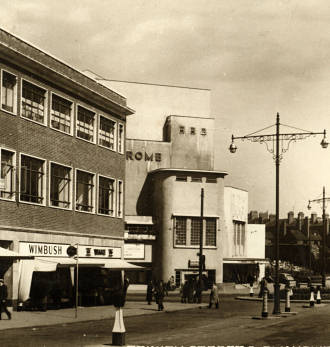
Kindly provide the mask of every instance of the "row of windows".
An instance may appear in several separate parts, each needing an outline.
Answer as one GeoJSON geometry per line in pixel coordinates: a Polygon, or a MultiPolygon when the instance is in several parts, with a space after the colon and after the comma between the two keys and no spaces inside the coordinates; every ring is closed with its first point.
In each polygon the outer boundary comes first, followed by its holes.
{"type": "MultiPolygon", "coordinates": [[[[185,134],[186,132],[186,130],[184,126],[180,126],[179,129],[179,134],[185,134]]],[[[201,128],[200,130],[200,134],[204,136],[207,135],[207,131],[206,128],[201,128]]],[[[190,134],[192,135],[196,135],[196,128],[194,127],[190,127],[190,134]]]]}
{"type": "MultiPolygon", "coordinates": [[[[115,179],[78,169],[76,169],[53,162],[49,162],[48,172],[49,184],[48,204],[52,207],[80,211],[122,218],[123,216],[123,181],[115,179]]],[[[16,158],[16,153],[10,150],[5,149],[1,149],[0,154],[1,169],[0,192],[0,198],[14,201],[18,195],[18,201],[23,202],[41,205],[46,205],[46,160],[26,155],[21,153],[19,160],[20,164],[18,173],[19,183],[18,191],[16,191],[16,172],[15,168],[16,158]]]]}
{"type": "MultiPolygon", "coordinates": [[[[191,178],[190,176],[190,181],[193,182],[200,183],[204,181],[202,176],[192,176],[191,178]]],[[[188,182],[188,176],[184,175],[177,175],[176,177],[176,181],[184,182],[188,182]]],[[[217,183],[217,178],[215,177],[206,177],[205,180],[206,183],[217,183]]]]}
{"type": "MultiPolygon", "coordinates": [[[[180,217],[174,217],[174,246],[200,246],[201,217],[180,217]]],[[[216,246],[217,222],[217,218],[204,218],[202,227],[203,233],[203,246],[216,246]]]]}
{"type": "MultiPolygon", "coordinates": [[[[101,146],[120,153],[124,153],[124,124],[115,121],[82,106],[77,104],[75,109],[74,102],[53,92],[50,92],[50,109],[48,110],[48,91],[45,89],[29,81],[22,79],[21,84],[20,116],[24,118],[37,123],[47,126],[48,122],[48,112],[49,110],[49,126],[53,129],[72,136],[74,131],[74,119],[76,119],[76,126],[75,135],[76,137],[101,146]],[[76,117],[73,116],[76,109],[76,117]]],[[[1,69],[1,109],[12,114],[17,115],[17,99],[18,78],[13,74],[1,69]]]]}

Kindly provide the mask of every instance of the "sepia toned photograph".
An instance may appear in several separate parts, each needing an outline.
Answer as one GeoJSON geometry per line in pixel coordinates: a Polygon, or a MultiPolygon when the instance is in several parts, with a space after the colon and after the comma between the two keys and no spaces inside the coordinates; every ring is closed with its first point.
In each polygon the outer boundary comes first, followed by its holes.
{"type": "Polygon", "coordinates": [[[70,0],[0,0],[0,347],[97,347],[104,346],[155,347],[257,347],[330,346],[330,152],[328,136],[330,129],[330,2],[326,0],[70,0]]]}

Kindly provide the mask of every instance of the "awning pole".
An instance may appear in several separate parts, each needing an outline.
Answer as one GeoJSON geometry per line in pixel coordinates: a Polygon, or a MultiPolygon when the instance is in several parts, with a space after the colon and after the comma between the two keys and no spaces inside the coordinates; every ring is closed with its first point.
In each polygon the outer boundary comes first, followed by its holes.
{"type": "Polygon", "coordinates": [[[75,295],[76,297],[75,314],[75,318],[77,318],[78,314],[78,305],[79,293],[78,289],[79,285],[78,279],[79,281],[79,269],[78,265],[79,261],[79,245],[77,242],[76,247],[77,247],[76,262],[76,291],[75,295]]]}

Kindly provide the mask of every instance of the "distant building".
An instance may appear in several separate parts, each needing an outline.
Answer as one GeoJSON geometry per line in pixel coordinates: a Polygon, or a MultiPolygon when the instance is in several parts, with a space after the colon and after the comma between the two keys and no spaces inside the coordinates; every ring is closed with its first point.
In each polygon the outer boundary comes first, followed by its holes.
{"type": "MultiPolygon", "coordinates": [[[[320,271],[321,267],[321,261],[323,242],[323,222],[322,218],[318,217],[316,213],[312,213],[310,217],[304,216],[304,212],[299,212],[295,218],[294,212],[290,211],[286,218],[280,218],[280,224],[279,245],[280,259],[287,261],[300,266],[310,268],[316,271],[320,271]]],[[[270,214],[267,221],[264,217],[269,213],[259,213],[256,211],[250,211],[249,216],[249,223],[258,223],[261,221],[266,224],[266,258],[275,259],[274,247],[275,239],[275,216],[270,214]]],[[[326,214],[326,233],[327,237],[325,241],[326,245],[326,250],[327,264],[329,257],[329,252],[330,238],[328,237],[329,231],[329,218],[326,214]]]]}

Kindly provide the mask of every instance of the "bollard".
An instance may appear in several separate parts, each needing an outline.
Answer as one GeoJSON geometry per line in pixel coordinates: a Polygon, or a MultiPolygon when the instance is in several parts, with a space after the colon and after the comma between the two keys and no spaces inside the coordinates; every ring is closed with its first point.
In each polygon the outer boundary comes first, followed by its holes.
{"type": "Polygon", "coordinates": [[[265,287],[263,294],[262,311],[262,318],[267,318],[268,316],[268,291],[265,287]]]}
{"type": "Polygon", "coordinates": [[[126,332],[123,319],[123,312],[122,307],[116,307],[115,315],[115,319],[114,326],[112,332],[112,345],[121,346],[125,345],[125,332],[126,332]]]}
{"type": "Polygon", "coordinates": [[[320,286],[318,286],[317,289],[317,295],[316,302],[317,304],[321,304],[321,296],[320,291],[321,293],[320,288],[320,286]]]}
{"type": "Polygon", "coordinates": [[[310,301],[310,307],[314,307],[314,300],[315,302],[314,297],[314,288],[312,287],[309,289],[311,290],[310,301]]]}
{"type": "Polygon", "coordinates": [[[290,312],[290,292],[291,290],[289,286],[286,286],[285,290],[286,292],[286,297],[285,312],[290,312]]]}
{"type": "Polygon", "coordinates": [[[250,292],[249,293],[250,297],[253,297],[254,296],[253,285],[254,284],[250,285],[250,292]]]}

